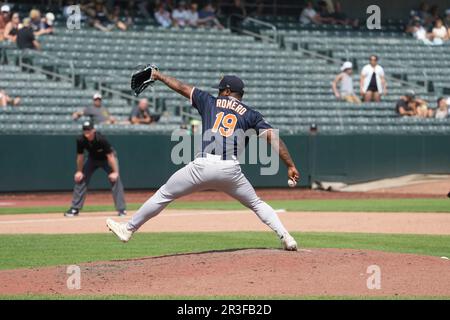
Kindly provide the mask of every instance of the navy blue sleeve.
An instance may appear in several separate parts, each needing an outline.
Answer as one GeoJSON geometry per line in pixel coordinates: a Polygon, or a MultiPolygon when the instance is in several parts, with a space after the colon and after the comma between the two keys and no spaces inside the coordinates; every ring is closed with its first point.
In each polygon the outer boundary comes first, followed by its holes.
{"type": "Polygon", "coordinates": [[[268,129],[272,129],[272,127],[263,117],[259,112],[255,112],[254,111],[252,128],[256,130],[257,134],[259,135],[263,132],[268,129]]]}
{"type": "Polygon", "coordinates": [[[207,110],[211,109],[214,106],[211,104],[214,104],[215,98],[207,92],[201,90],[196,88],[194,88],[191,94],[191,102],[192,106],[198,110],[201,115],[207,110]]]}

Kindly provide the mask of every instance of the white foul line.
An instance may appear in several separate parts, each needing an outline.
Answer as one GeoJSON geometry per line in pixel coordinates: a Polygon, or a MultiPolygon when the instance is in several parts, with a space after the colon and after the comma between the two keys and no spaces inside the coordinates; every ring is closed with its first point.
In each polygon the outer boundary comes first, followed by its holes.
{"type": "MultiPolygon", "coordinates": [[[[89,221],[94,220],[103,220],[107,218],[107,216],[103,216],[99,217],[91,216],[92,217],[86,216],[88,217],[80,217],[70,218],[66,217],[56,218],[29,219],[27,220],[18,220],[0,221],[0,225],[3,224],[15,224],[36,223],[61,222],[83,222],[84,219],[89,221]]],[[[160,217],[170,217],[187,216],[210,215],[224,215],[247,214],[247,212],[239,211],[235,211],[231,213],[226,211],[222,212],[207,212],[209,211],[202,212],[198,212],[192,213],[176,213],[168,214],[164,215],[163,213],[160,217]]],[[[126,217],[120,218],[117,219],[126,220],[126,217]]]]}

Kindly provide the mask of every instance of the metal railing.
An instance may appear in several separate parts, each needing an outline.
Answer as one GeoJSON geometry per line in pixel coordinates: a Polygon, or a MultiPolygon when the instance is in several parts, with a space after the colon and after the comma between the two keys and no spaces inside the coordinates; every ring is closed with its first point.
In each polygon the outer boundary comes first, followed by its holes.
{"type": "MultiPolygon", "coordinates": [[[[24,50],[20,52],[18,59],[19,66],[21,69],[25,69],[44,74],[58,80],[71,82],[72,86],[76,88],[76,70],[74,62],[71,60],[66,60],[50,54],[33,50],[24,50]],[[61,73],[48,70],[34,64],[29,64],[26,58],[32,59],[36,57],[43,58],[49,60],[49,65],[53,65],[57,64],[69,66],[69,76],[61,73]]],[[[137,102],[140,98],[137,97],[130,93],[129,94],[117,89],[112,88],[100,80],[97,84],[99,92],[107,93],[117,97],[125,99],[132,102],[137,102]]],[[[148,87],[151,93],[152,105],[156,106],[156,92],[154,87],[148,87]]],[[[107,76],[119,79],[121,82],[125,83],[129,81],[127,78],[118,76],[110,72],[107,76]]]]}
{"type": "Polygon", "coordinates": [[[227,21],[227,25],[228,29],[248,35],[252,36],[261,40],[269,42],[277,43],[279,42],[278,31],[277,27],[273,24],[256,19],[251,17],[247,17],[237,14],[233,14],[228,17],[227,21]],[[253,31],[248,28],[250,24],[255,25],[259,29],[265,27],[272,30],[273,35],[267,34],[262,34],[258,32],[253,31]]]}
{"type": "Polygon", "coordinates": [[[183,108],[180,108],[180,116],[185,117],[189,117],[187,118],[197,120],[201,121],[201,116],[190,113],[183,110],[183,108]]]}
{"type": "Polygon", "coordinates": [[[66,81],[70,81],[75,88],[76,81],[75,72],[75,67],[73,61],[71,60],[62,59],[56,56],[34,50],[27,49],[20,52],[18,61],[19,65],[22,69],[26,69],[41,73],[60,80],[66,81]],[[26,58],[28,58],[29,56],[32,60],[35,57],[45,58],[54,63],[51,64],[59,63],[68,66],[70,71],[69,76],[64,75],[60,73],[51,71],[27,62],[26,58]]]}
{"type": "MultiPolygon", "coordinates": [[[[53,78],[62,81],[66,81],[71,83],[73,87],[76,87],[76,68],[75,63],[71,60],[66,60],[50,54],[33,50],[27,50],[19,51],[18,60],[18,66],[23,70],[28,70],[46,75],[53,78]],[[69,74],[67,75],[58,72],[45,69],[43,67],[32,64],[35,57],[44,58],[49,60],[49,66],[56,66],[58,63],[69,67],[69,74]],[[26,59],[30,57],[30,61],[26,59]]],[[[122,98],[131,102],[137,102],[141,99],[132,94],[130,88],[130,93],[125,93],[121,90],[112,88],[107,84],[102,81],[96,82],[99,92],[110,94],[116,97],[122,98]]],[[[156,108],[156,90],[154,86],[150,86],[147,90],[150,90],[152,103],[153,107],[156,108]]],[[[111,72],[105,75],[107,77],[111,77],[119,80],[120,82],[125,83],[129,82],[129,78],[121,77],[111,72]]],[[[199,117],[184,111],[180,106],[179,114],[190,119],[199,119],[199,117]]],[[[0,58],[4,58],[7,57],[7,50],[16,48],[0,47],[0,58]]]]}

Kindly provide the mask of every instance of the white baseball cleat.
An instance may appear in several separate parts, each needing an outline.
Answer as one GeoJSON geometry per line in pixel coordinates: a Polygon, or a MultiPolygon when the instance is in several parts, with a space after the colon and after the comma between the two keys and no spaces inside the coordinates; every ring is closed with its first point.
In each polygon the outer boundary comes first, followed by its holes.
{"type": "Polygon", "coordinates": [[[298,250],[297,246],[297,242],[295,240],[291,235],[287,233],[287,234],[284,235],[282,239],[283,249],[287,251],[296,251],[298,250]]]}
{"type": "Polygon", "coordinates": [[[106,223],[110,231],[112,231],[120,240],[124,242],[128,242],[131,238],[133,231],[129,231],[127,228],[127,223],[122,223],[116,222],[112,219],[108,219],[107,218],[106,223]]]}

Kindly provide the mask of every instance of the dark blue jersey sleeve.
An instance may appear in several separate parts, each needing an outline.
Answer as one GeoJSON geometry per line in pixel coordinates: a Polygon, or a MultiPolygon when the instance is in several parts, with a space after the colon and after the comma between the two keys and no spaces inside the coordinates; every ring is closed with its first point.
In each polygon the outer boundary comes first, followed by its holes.
{"type": "Polygon", "coordinates": [[[260,113],[255,111],[253,117],[253,126],[252,124],[253,130],[254,128],[259,136],[262,132],[263,132],[268,129],[272,129],[272,126],[267,122],[266,121],[260,113]]]}
{"type": "Polygon", "coordinates": [[[209,93],[196,88],[194,88],[191,94],[191,102],[192,106],[198,110],[201,115],[205,113],[205,111],[209,110],[213,108],[215,104],[215,98],[210,94],[209,93]]]}

